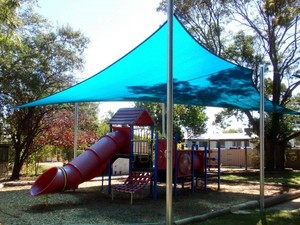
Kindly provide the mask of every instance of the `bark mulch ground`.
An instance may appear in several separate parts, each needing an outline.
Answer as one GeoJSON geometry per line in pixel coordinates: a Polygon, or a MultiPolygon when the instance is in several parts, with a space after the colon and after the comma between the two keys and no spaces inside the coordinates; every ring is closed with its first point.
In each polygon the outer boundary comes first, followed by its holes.
{"type": "MultiPolygon", "coordinates": [[[[26,181],[21,185],[4,185],[0,186],[0,224],[109,224],[131,224],[154,223],[164,223],[166,212],[166,188],[164,183],[159,184],[157,200],[153,200],[148,187],[134,195],[133,205],[130,205],[130,199],[129,195],[122,193],[116,193],[113,201],[107,191],[107,185],[106,181],[102,191],[100,179],[96,179],[80,185],[76,192],[70,191],[48,195],[48,205],[46,205],[45,196],[33,197],[29,196],[29,190],[32,182],[26,181]]],[[[203,191],[201,184],[194,193],[191,192],[190,185],[186,184],[184,188],[178,187],[177,197],[173,197],[173,214],[174,220],[177,220],[221,209],[252,200],[259,199],[259,183],[245,183],[221,182],[221,191],[218,191],[216,183],[210,183],[208,187],[207,191],[203,191]]],[[[288,188],[275,185],[269,185],[265,184],[265,190],[266,196],[273,196],[290,190],[288,188]]],[[[125,178],[120,178],[113,181],[113,186],[123,182],[125,178]]]]}

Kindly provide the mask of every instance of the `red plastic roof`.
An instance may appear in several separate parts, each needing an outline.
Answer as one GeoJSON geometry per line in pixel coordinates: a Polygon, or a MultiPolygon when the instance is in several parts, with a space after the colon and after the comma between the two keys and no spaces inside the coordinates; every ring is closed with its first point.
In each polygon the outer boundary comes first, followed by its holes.
{"type": "Polygon", "coordinates": [[[128,124],[126,125],[146,126],[153,126],[154,124],[154,122],[152,118],[148,112],[145,108],[120,108],[111,119],[110,122],[110,124],[118,125],[117,124],[123,125],[128,124]]]}

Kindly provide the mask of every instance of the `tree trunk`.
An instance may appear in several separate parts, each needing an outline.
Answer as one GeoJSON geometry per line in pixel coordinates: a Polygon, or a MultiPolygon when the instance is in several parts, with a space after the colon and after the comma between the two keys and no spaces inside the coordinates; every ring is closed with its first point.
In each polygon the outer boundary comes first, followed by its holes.
{"type": "Polygon", "coordinates": [[[280,136],[280,123],[282,115],[281,115],[277,113],[273,113],[272,116],[272,124],[271,128],[272,136],[272,140],[274,159],[274,170],[281,171],[283,171],[285,168],[285,149],[287,145],[282,145],[282,143],[280,139],[278,138],[283,135],[281,134],[280,136]]]}
{"type": "Polygon", "coordinates": [[[22,163],[20,161],[20,152],[15,146],[15,151],[14,164],[11,177],[9,178],[12,180],[18,180],[20,177],[20,172],[22,167],[22,163]]]}
{"type": "Polygon", "coordinates": [[[274,167],[274,154],[273,149],[272,138],[271,138],[267,136],[266,135],[265,142],[265,169],[268,171],[273,171],[274,167]]]}
{"type": "Polygon", "coordinates": [[[20,176],[20,171],[22,167],[19,162],[15,162],[13,167],[12,174],[10,178],[12,180],[19,180],[20,176]]]}
{"type": "Polygon", "coordinates": [[[275,139],[271,137],[265,139],[265,167],[266,171],[275,171],[273,170],[279,171],[283,171],[285,168],[285,149],[278,140],[275,139]]]}
{"type": "Polygon", "coordinates": [[[277,171],[281,171],[285,170],[285,149],[281,146],[278,144],[277,146],[276,144],[275,159],[275,167],[277,171]]]}

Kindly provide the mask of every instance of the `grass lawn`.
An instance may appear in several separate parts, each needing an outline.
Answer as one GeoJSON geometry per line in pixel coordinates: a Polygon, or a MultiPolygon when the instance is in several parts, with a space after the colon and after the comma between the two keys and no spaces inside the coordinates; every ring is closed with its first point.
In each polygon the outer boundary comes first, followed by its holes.
{"type": "MultiPolygon", "coordinates": [[[[231,225],[229,224],[238,225],[300,225],[300,213],[286,210],[268,210],[263,213],[255,210],[248,210],[249,214],[241,215],[232,214],[211,219],[200,223],[195,223],[201,225],[231,225]]],[[[265,182],[269,183],[273,183],[279,185],[293,185],[300,186],[300,171],[283,171],[279,172],[265,172],[265,182]]],[[[223,181],[242,182],[259,182],[259,172],[243,172],[239,173],[224,173],[220,176],[223,181]]]]}
{"type": "MultiPolygon", "coordinates": [[[[266,172],[265,175],[265,182],[278,184],[283,185],[300,185],[300,171],[282,171],[278,172],[266,172]]],[[[221,175],[221,180],[240,182],[251,182],[249,181],[259,182],[259,173],[243,173],[227,174],[225,173],[221,175]]]]}
{"type": "Polygon", "coordinates": [[[196,224],[207,225],[232,225],[230,224],[239,225],[299,225],[300,223],[300,213],[298,212],[294,212],[285,210],[275,211],[269,210],[271,211],[266,211],[265,213],[261,213],[258,211],[250,210],[249,214],[243,215],[237,215],[233,214],[216,218],[205,221],[200,223],[196,223],[196,224]]]}

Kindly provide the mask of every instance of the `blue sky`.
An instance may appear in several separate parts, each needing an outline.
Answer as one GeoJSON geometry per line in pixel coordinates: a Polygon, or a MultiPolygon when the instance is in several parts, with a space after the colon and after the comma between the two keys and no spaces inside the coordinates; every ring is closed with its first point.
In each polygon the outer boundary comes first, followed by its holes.
{"type": "MultiPolygon", "coordinates": [[[[160,0],[39,0],[37,11],[55,25],[64,25],[68,24],[74,29],[82,31],[83,34],[90,39],[90,43],[85,53],[85,58],[86,62],[84,71],[77,74],[78,82],[95,74],[108,66],[120,58],[143,41],[154,32],[166,21],[167,17],[164,13],[155,11],[159,4],[160,0]]],[[[103,115],[109,110],[115,111],[121,107],[128,107],[133,104],[126,102],[110,103],[100,103],[100,114],[103,115]]]]}
{"type": "Polygon", "coordinates": [[[55,25],[64,25],[68,24],[74,29],[82,31],[86,37],[90,38],[90,43],[85,55],[86,63],[84,72],[78,75],[80,79],[84,79],[95,74],[109,65],[124,55],[135,47],[155,31],[167,18],[164,13],[159,13],[155,10],[159,4],[160,0],[39,0],[39,4],[40,8],[37,8],[38,12],[50,20],[55,25]]]}

